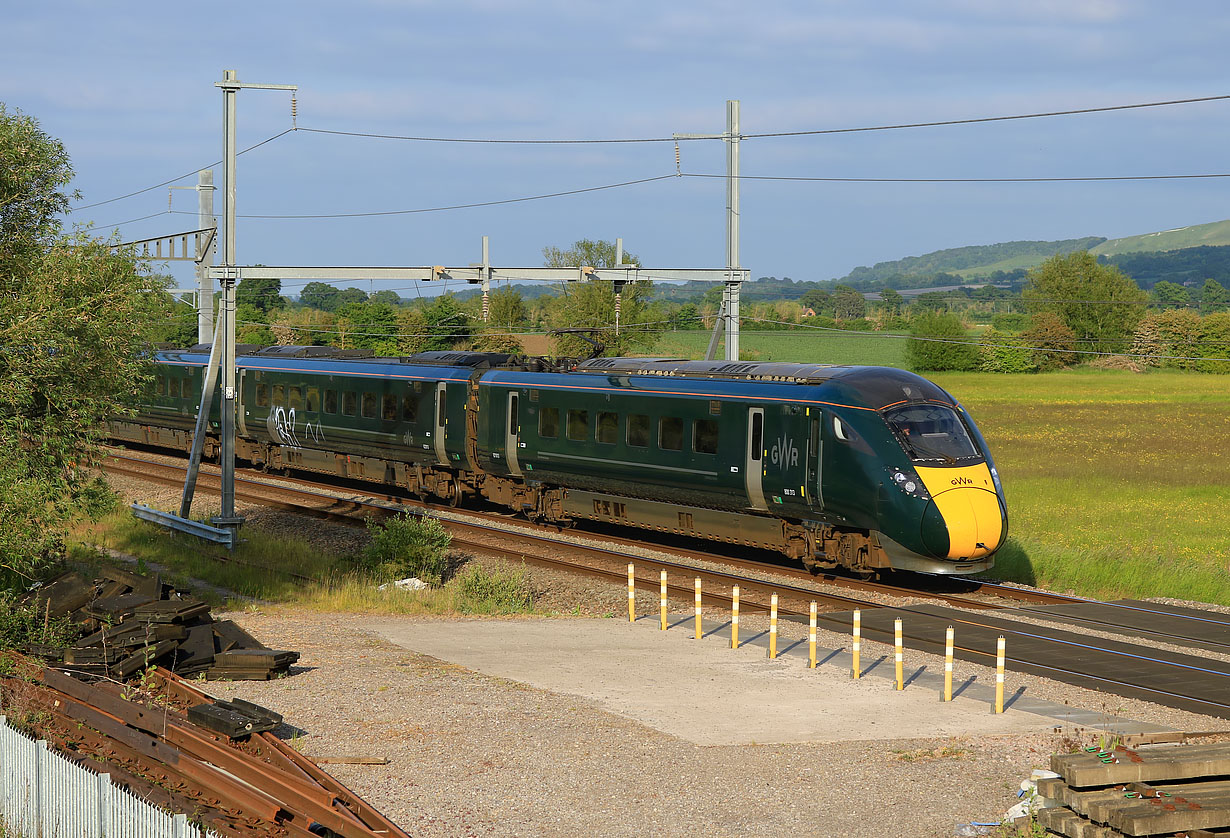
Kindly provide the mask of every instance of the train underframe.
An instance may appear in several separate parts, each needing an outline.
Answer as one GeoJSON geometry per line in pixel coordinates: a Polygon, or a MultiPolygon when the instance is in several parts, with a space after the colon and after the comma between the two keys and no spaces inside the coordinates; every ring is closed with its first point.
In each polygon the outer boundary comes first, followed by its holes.
{"type": "MultiPolygon", "coordinates": [[[[235,456],[267,472],[298,470],[399,487],[422,499],[433,497],[456,507],[468,496],[478,497],[536,520],[558,523],[589,520],[763,549],[787,556],[814,572],[841,568],[866,575],[901,566],[901,557],[891,557],[876,532],[838,528],[819,521],[801,521],[695,506],[688,506],[521,481],[482,472],[446,469],[438,466],[257,442],[237,437],[235,456]]],[[[192,432],[128,422],[111,422],[111,439],[186,452],[190,451],[192,432]]],[[[210,434],[203,445],[203,458],[215,459],[220,451],[220,440],[210,434]]]]}

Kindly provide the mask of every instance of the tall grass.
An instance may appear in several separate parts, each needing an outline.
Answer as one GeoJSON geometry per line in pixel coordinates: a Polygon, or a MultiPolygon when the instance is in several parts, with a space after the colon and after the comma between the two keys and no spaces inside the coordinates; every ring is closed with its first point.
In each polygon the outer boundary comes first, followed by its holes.
{"type": "Polygon", "coordinates": [[[216,604],[244,605],[247,598],[320,610],[388,614],[504,614],[533,612],[533,591],[524,568],[489,568],[469,562],[457,577],[422,591],[404,591],[391,586],[379,591],[378,584],[387,580],[386,568],[367,571],[361,558],[325,552],[305,541],[248,527],[241,530],[242,541],[233,552],[203,544],[188,536],[173,534],[121,511],[78,529],[70,559],[87,569],[100,563],[99,548],[108,548],[139,557],[142,563],[160,565],[170,569],[170,581],[216,604]],[[237,596],[231,597],[198,587],[198,579],[237,596]]]}

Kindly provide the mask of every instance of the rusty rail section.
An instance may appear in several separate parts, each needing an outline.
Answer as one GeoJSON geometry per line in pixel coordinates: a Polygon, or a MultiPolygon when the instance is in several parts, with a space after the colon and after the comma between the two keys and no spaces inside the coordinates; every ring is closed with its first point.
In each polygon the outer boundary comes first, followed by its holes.
{"type": "Polygon", "coordinates": [[[2,678],[7,704],[27,709],[27,721],[62,754],[100,772],[154,804],[188,814],[221,835],[236,838],[293,836],[297,838],[407,838],[406,833],[365,801],[268,731],[234,740],[191,723],[183,710],[215,700],[173,673],[158,667],[150,669],[144,685],[162,696],[158,699],[113,682],[86,683],[65,673],[22,661],[18,668],[21,677],[2,678]]]}

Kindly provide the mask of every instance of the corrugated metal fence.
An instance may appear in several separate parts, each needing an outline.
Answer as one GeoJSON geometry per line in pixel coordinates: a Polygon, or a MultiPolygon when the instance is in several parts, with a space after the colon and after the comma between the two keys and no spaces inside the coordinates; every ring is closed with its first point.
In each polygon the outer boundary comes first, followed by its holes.
{"type": "Polygon", "coordinates": [[[188,823],[186,815],[172,815],[111,784],[109,775],[100,775],[73,764],[49,749],[44,741],[33,741],[9,726],[5,717],[0,714],[0,816],[9,834],[29,838],[203,838],[219,838],[213,832],[188,823]]]}

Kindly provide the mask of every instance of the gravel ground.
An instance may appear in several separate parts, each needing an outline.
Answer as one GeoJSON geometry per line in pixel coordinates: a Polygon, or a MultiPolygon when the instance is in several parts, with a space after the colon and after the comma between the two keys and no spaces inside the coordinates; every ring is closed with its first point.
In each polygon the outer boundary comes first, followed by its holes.
{"type": "MultiPolygon", "coordinates": [[[[996,819],[1015,802],[1017,785],[1034,768],[1048,767],[1049,755],[1095,740],[1096,733],[1069,729],[1025,735],[735,746],[697,746],[608,711],[589,700],[492,677],[395,646],[359,629],[360,616],[316,613],[273,606],[257,606],[230,616],[271,647],[299,650],[303,657],[291,677],[270,682],[210,682],[207,688],[221,697],[241,696],[283,713],[295,745],[313,757],[384,756],[387,766],[327,765],[329,771],[416,836],[645,835],[702,830],[716,835],[951,836],[958,822],[996,819]]],[[[1032,696],[1185,731],[1220,731],[1230,723],[1010,672],[1009,692],[1022,687],[1032,696]]],[[[626,613],[624,587],[530,566],[527,570],[542,609],[568,615],[599,616],[626,613]]],[[[248,526],[296,535],[337,553],[362,547],[364,531],[280,512],[248,508],[248,526]]],[[[124,495],[157,506],[176,503],[179,491],[118,477],[112,481],[124,495]]],[[[942,659],[907,651],[909,665],[940,671],[942,659]]],[[[960,675],[991,683],[991,671],[959,662],[960,675]]],[[[848,637],[820,630],[820,645],[848,649],[848,637]]],[[[864,640],[864,661],[871,662],[892,649],[864,640]]],[[[742,615],[747,636],[763,627],[764,617],[742,615]]],[[[806,629],[785,621],[783,643],[806,629]]],[[[674,604],[677,613],[690,609],[691,601],[674,604]]],[[[217,501],[205,496],[199,510],[217,501]]]]}

